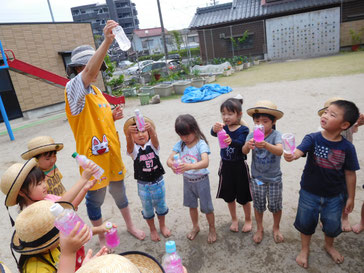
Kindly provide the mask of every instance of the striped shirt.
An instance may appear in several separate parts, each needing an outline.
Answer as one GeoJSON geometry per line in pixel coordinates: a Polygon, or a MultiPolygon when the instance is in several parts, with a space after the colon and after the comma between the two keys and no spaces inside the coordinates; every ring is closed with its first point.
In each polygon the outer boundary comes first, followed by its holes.
{"type": "Polygon", "coordinates": [[[95,93],[92,88],[91,85],[86,88],[84,86],[82,79],[82,72],[77,75],[77,76],[73,78],[67,83],[66,88],[67,97],[71,113],[74,116],[80,114],[84,108],[85,104],[85,96],[91,93],[91,94],[95,94],[95,93]]]}

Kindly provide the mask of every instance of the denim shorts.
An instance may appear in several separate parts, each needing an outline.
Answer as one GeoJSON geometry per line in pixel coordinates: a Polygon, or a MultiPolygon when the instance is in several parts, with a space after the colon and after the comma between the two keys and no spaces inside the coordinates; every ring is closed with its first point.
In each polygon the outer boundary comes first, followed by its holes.
{"type": "MultiPolygon", "coordinates": [[[[86,195],[86,202],[87,212],[90,220],[94,221],[98,220],[102,218],[101,207],[104,201],[106,193],[106,187],[93,191],[88,191],[86,195]]],[[[128,201],[125,190],[124,180],[113,182],[109,182],[109,192],[112,196],[118,208],[122,209],[128,206],[128,201]]]]}
{"type": "Polygon", "coordinates": [[[262,213],[266,210],[266,202],[268,199],[268,209],[273,213],[275,213],[282,210],[282,181],[275,182],[271,182],[261,181],[257,179],[253,178],[251,181],[251,187],[254,208],[259,212],[262,213]]]}
{"type": "Polygon", "coordinates": [[[144,219],[150,219],[154,218],[154,209],[159,217],[165,215],[168,213],[168,208],[165,201],[165,184],[163,178],[156,182],[144,183],[138,182],[137,187],[138,185],[138,194],[142,203],[143,210],[142,213],[144,219]]]}
{"type": "Polygon", "coordinates": [[[183,188],[184,192],[183,196],[184,202],[183,200],[183,205],[190,208],[198,208],[198,199],[200,199],[200,208],[201,212],[207,214],[213,212],[214,210],[211,197],[209,179],[208,175],[204,175],[199,179],[190,179],[184,176],[184,186],[183,188]]]}
{"type": "Polygon", "coordinates": [[[342,232],[341,223],[341,216],[345,203],[345,197],[343,193],[333,197],[323,197],[312,194],[302,189],[301,188],[296,218],[294,224],[295,228],[302,233],[306,235],[310,235],[314,234],[319,218],[319,216],[323,226],[322,230],[326,236],[334,238],[338,236],[342,232]]]}

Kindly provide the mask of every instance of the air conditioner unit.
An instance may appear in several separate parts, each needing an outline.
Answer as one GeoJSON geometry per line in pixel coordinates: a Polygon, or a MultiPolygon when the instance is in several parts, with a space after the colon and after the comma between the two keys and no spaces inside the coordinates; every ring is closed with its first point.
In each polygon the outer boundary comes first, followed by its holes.
{"type": "Polygon", "coordinates": [[[225,38],[225,33],[220,33],[219,36],[219,38],[223,38],[221,39],[225,38]]]}

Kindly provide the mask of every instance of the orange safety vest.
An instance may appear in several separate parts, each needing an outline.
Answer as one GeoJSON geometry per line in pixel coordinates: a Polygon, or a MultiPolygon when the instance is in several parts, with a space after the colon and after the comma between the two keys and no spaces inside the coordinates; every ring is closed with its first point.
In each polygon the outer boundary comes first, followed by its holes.
{"type": "MultiPolygon", "coordinates": [[[[66,114],[76,141],[76,149],[77,153],[84,155],[93,161],[105,171],[102,177],[90,190],[95,190],[107,187],[110,181],[118,181],[123,180],[126,170],[121,157],[119,136],[115,126],[110,105],[97,87],[91,86],[97,95],[91,93],[85,96],[85,105],[83,110],[78,115],[72,116],[68,102],[66,90],[65,89],[66,114]]],[[[82,174],[82,167],[79,172],[82,174]]]]}

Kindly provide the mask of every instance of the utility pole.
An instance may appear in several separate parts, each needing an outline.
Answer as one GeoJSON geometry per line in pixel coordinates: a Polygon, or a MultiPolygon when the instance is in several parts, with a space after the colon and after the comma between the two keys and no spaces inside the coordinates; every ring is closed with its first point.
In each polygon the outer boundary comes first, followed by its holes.
{"type": "Polygon", "coordinates": [[[50,3],[50,0],[47,0],[48,5],[50,12],[52,20],[52,22],[55,22],[52,10],[50,3]]]}
{"type": "Polygon", "coordinates": [[[168,58],[168,50],[167,50],[165,34],[164,28],[162,15],[161,11],[160,4],[159,0],[157,0],[157,2],[159,14],[162,32],[162,36],[164,48],[165,53],[165,57],[167,72],[168,70],[167,60],[168,58]]]}

